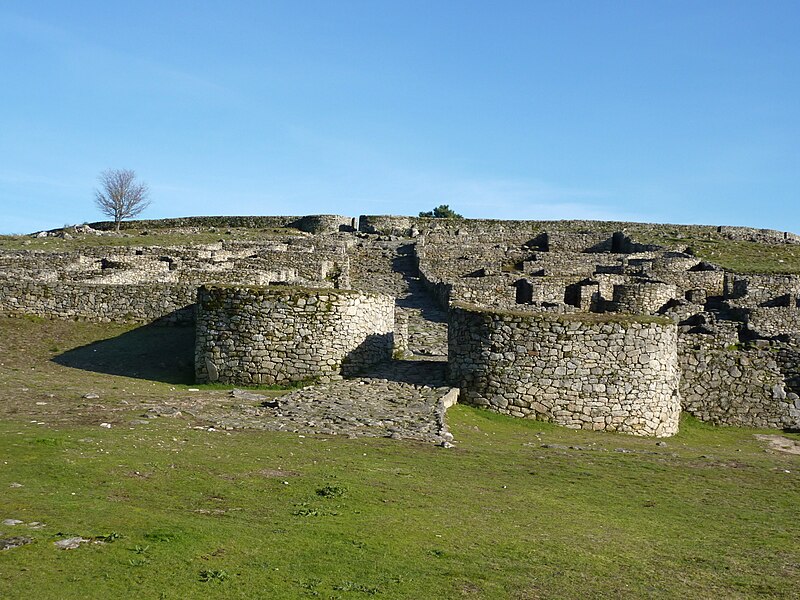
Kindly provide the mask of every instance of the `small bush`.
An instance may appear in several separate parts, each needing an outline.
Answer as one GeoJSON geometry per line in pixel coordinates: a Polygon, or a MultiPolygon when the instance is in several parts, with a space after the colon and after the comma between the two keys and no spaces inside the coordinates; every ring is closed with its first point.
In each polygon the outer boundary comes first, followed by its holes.
{"type": "Polygon", "coordinates": [[[227,571],[222,570],[204,569],[199,572],[200,581],[207,582],[215,581],[221,583],[225,581],[228,577],[227,571]]]}
{"type": "Polygon", "coordinates": [[[316,490],[316,494],[324,498],[333,498],[342,497],[347,493],[347,489],[343,487],[334,485],[327,485],[316,490]]]}

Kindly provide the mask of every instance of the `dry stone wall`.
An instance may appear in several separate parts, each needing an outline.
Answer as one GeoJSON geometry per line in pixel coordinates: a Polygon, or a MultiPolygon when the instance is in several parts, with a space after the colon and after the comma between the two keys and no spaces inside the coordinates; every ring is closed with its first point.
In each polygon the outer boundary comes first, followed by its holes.
{"type": "Polygon", "coordinates": [[[795,306],[787,306],[785,307],[761,307],[749,308],[742,311],[748,329],[759,337],[771,337],[784,335],[788,332],[800,332],[800,310],[795,306]]]}
{"type": "Polygon", "coordinates": [[[277,241],[253,242],[224,242],[186,247],[90,247],[78,252],[46,253],[41,251],[0,253],[0,314],[31,314],[63,319],[82,319],[100,321],[150,322],[156,320],[162,323],[191,322],[196,289],[203,284],[262,285],[281,283],[319,288],[349,288],[349,261],[346,242],[334,235],[297,238],[290,237],[277,241]]]}
{"type": "Polygon", "coordinates": [[[391,358],[393,349],[394,299],[388,296],[343,290],[289,288],[217,287],[200,287],[198,294],[196,349],[196,377],[199,382],[216,381],[240,385],[257,384],[284,384],[311,379],[326,381],[357,373],[369,365],[391,358]]]}
{"type": "MultiPolygon", "coordinates": [[[[326,233],[354,229],[355,223],[354,218],[337,215],[309,215],[305,216],[205,216],[174,218],[151,220],[124,221],[120,224],[120,229],[151,229],[201,227],[266,229],[285,228],[292,228],[311,233],[326,233]]],[[[88,224],[91,228],[102,231],[108,231],[113,229],[115,225],[113,221],[102,221],[88,224]]]]}
{"type": "Polygon", "coordinates": [[[0,280],[0,314],[12,315],[27,314],[69,320],[73,319],[106,322],[150,322],[157,321],[163,324],[186,324],[193,322],[196,285],[149,284],[145,285],[100,285],[80,283],[55,282],[51,283],[41,282],[0,280]]]}
{"type": "Polygon", "coordinates": [[[607,311],[635,314],[655,314],[677,295],[675,285],[662,282],[649,281],[615,285],[613,289],[613,301],[607,304],[607,311]]]}
{"type": "Polygon", "coordinates": [[[584,315],[555,316],[543,313],[500,312],[455,303],[451,309],[449,324],[449,376],[453,385],[459,386],[463,401],[515,416],[551,420],[565,427],[623,432],[631,434],[664,437],[677,433],[680,408],[676,326],[665,319],[599,319],[584,315]]]}
{"type": "Polygon", "coordinates": [[[461,219],[437,219],[403,216],[381,215],[360,215],[359,220],[359,231],[388,235],[409,235],[412,230],[422,231],[433,228],[479,234],[489,237],[500,235],[506,238],[529,235],[541,234],[547,230],[597,233],[606,232],[610,235],[616,232],[630,232],[634,238],[636,234],[667,233],[674,238],[703,236],[711,238],[722,238],[731,240],[770,243],[800,243],[800,236],[794,233],[767,229],[727,226],[693,225],[580,220],[545,221],[523,220],[461,219]]]}
{"type": "Polygon", "coordinates": [[[751,306],[756,306],[788,293],[800,295],[800,276],[796,275],[752,274],[742,275],[730,273],[725,276],[724,289],[725,298],[739,300],[751,306]]]}
{"type": "Polygon", "coordinates": [[[785,377],[779,365],[779,353],[767,349],[761,350],[754,348],[744,349],[737,344],[724,346],[713,336],[686,334],[681,336],[679,347],[681,374],[680,388],[684,410],[702,420],[719,425],[758,427],[786,427],[795,428],[800,426],[800,398],[786,387],[785,377]]]}

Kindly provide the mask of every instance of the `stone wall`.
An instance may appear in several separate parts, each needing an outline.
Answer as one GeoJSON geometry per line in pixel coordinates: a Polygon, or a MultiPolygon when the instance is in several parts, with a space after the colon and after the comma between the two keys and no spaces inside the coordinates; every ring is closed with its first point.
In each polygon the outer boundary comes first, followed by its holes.
{"type": "Polygon", "coordinates": [[[743,275],[731,273],[726,273],[724,287],[724,294],[726,299],[736,299],[742,301],[750,306],[756,306],[788,293],[800,295],[800,275],[752,274],[743,275]]]}
{"type": "Polygon", "coordinates": [[[788,306],[784,307],[756,307],[743,310],[745,321],[749,329],[760,337],[771,337],[800,332],[800,310],[795,306],[788,306]]]}
{"type": "Polygon", "coordinates": [[[582,231],[548,231],[545,235],[545,245],[549,252],[576,252],[580,253],[587,252],[593,253],[598,252],[612,252],[612,238],[608,232],[582,231]]]}
{"type": "Polygon", "coordinates": [[[194,319],[195,285],[150,284],[144,285],[101,285],[84,283],[13,281],[0,279],[0,314],[11,315],[29,314],[44,317],[70,320],[74,319],[104,322],[132,322],[191,323],[194,319]]]}
{"type": "Polygon", "coordinates": [[[655,314],[671,300],[676,298],[676,285],[653,281],[637,282],[615,285],[613,289],[613,300],[606,307],[608,311],[635,314],[655,314]]]}
{"type": "Polygon", "coordinates": [[[291,288],[221,287],[201,287],[198,291],[196,350],[196,374],[198,382],[217,381],[239,385],[281,384],[312,379],[325,381],[356,373],[369,365],[391,358],[393,349],[394,300],[388,296],[351,291],[291,288]]]}
{"type": "MultiPolygon", "coordinates": [[[[359,231],[389,235],[409,235],[413,228],[421,232],[431,228],[485,235],[491,238],[499,235],[509,238],[533,237],[546,231],[573,232],[607,233],[609,238],[616,232],[624,232],[635,240],[638,234],[664,234],[676,238],[703,236],[710,239],[719,238],[740,241],[771,243],[800,243],[800,236],[790,232],[745,227],[644,223],[609,221],[573,220],[542,221],[524,220],[462,219],[437,219],[403,216],[379,215],[361,215],[359,219],[359,231]]],[[[632,244],[631,249],[638,250],[643,247],[629,240],[625,243],[632,244]]]]}
{"type": "Polygon", "coordinates": [[[685,334],[680,337],[679,356],[681,371],[680,387],[683,409],[704,421],[719,425],[758,427],[800,427],[800,401],[795,393],[787,392],[785,379],[778,363],[779,353],[754,348],[744,349],[739,344],[722,346],[714,336],[691,334],[685,334]]]}
{"type": "MultiPolygon", "coordinates": [[[[83,319],[99,321],[151,322],[194,304],[196,287],[206,284],[251,285],[287,284],[319,288],[349,288],[349,260],[346,243],[333,236],[313,236],[261,242],[222,242],[186,247],[139,247],[113,246],[91,247],[78,251],[56,253],[18,251],[0,254],[0,312],[7,314],[31,314],[66,319],[83,319]]],[[[185,310],[186,316],[170,316],[169,320],[191,320],[191,310],[185,310]]]]}
{"type": "MultiPolygon", "coordinates": [[[[120,226],[121,230],[132,229],[153,229],[199,227],[234,228],[271,229],[282,228],[292,228],[311,233],[328,233],[343,230],[353,230],[355,225],[354,218],[337,215],[309,215],[305,216],[205,216],[144,220],[123,221],[120,226]]],[[[115,225],[113,221],[102,221],[88,224],[94,229],[105,231],[113,230],[115,225]]]]}
{"type": "Polygon", "coordinates": [[[568,427],[612,431],[661,437],[677,433],[680,410],[676,325],[661,318],[617,319],[583,314],[555,316],[543,313],[500,312],[455,303],[449,313],[449,375],[452,383],[460,388],[462,401],[516,416],[549,420],[568,427]]]}

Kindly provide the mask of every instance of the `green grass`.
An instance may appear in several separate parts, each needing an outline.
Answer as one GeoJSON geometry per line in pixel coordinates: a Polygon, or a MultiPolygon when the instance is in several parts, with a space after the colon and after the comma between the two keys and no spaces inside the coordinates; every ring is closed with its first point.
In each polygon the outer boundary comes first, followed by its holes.
{"type": "Polygon", "coordinates": [[[800,595],[800,519],[800,457],[766,452],[748,429],[715,428],[684,417],[680,434],[658,447],[653,439],[563,429],[547,423],[520,420],[458,405],[448,411],[448,420],[457,442],[453,449],[402,441],[246,431],[210,431],[189,417],[156,419],[143,426],[130,423],[141,414],[135,402],[184,397],[187,382],[173,384],[170,369],[189,345],[179,341],[178,329],[151,328],[133,335],[125,326],[0,318],[0,517],[47,523],[43,529],[0,525],[0,537],[27,535],[33,544],[0,552],[0,598],[491,598],[792,598],[800,595]],[[145,380],[88,360],[98,344],[124,358],[126,351],[140,352],[154,363],[145,380]],[[88,543],[74,550],[56,550],[52,541],[74,535],[106,543],[88,543]],[[76,367],[52,361],[53,357],[84,348],[76,367]],[[101,397],[88,403],[79,395],[90,388],[101,397]],[[63,350],[47,351],[54,342],[63,350]]]}
{"type": "Polygon", "coordinates": [[[459,446],[452,450],[407,443],[241,432],[230,435],[193,430],[169,420],[145,429],[49,428],[23,423],[0,424],[4,462],[0,485],[24,484],[3,494],[3,517],[48,523],[43,530],[13,529],[34,538],[36,543],[3,553],[0,580],[1,597],[239,597],[305,598],[315,591],[322,597],[349,597],[350,592],[390,598],[464,597],[491,598],[791,597],[800,591],[800,551],[797,547],[798,460],[766,455],[747,431],[709,428],[684,421],[684,432],[662,449],[651,440],[573,432],[457,406],[450,416],[459,446]],[[68,535],[93,537],[118,534],[118,540],[67,551],[54,549],[52,541],[68,535]],[[540,447],[544,443],[583,446],[580,451],[540,447]],[[347,490],[341,494],[320,494],[325,489],[347,490]]]}
{"type": "Polygon", "coordinates": [[[660,236],[653,233],[647,235],[634,235],[635,239],[643,243],[651,243],[683,249],[688,247],[698,257],[719,265],[728,270],[740,273],[759,273],[796,274],[800,273],[800,246],[788,244],[763,244],[754,242],[729,240],[710,236],[704,237],[672,237],[666,235],[660,236]]]}

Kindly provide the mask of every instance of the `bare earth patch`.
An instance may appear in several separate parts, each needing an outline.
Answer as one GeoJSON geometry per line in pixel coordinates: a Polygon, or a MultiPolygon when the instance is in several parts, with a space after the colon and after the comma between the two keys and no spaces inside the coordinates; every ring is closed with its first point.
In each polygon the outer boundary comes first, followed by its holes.
{"type": "Polygon", "coordinates": [[[800,442],[790,439],[780,435],[768,434],[756,434],[754,437],[759,440],[767,443],[767,449],[795,455],[800,455],[800,442]]]}

